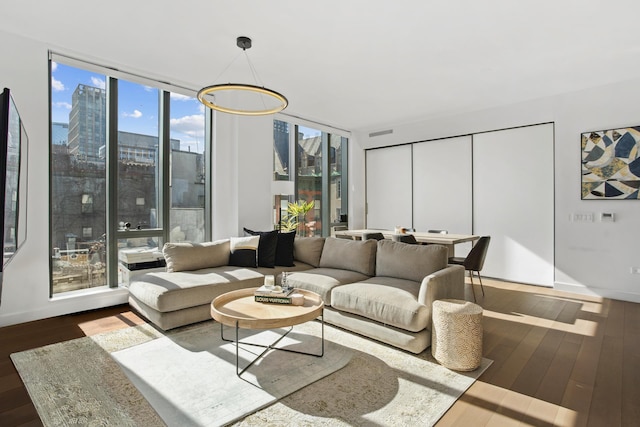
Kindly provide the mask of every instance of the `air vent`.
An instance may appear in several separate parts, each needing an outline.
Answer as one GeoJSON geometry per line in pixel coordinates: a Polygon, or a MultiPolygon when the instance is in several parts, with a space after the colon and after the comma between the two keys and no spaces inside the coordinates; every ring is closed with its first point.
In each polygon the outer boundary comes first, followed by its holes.
{"type": "Polygon", "coordinates": [[[393,132],[392,128],[387,130],[380,131],[369,133],[369,137],[375,137],[385,135],[394,133],[393,132]]]}

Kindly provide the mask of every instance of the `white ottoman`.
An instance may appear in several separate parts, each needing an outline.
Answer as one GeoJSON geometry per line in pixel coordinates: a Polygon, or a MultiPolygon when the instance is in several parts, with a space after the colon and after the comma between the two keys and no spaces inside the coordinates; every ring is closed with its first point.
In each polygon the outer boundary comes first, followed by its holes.
{"type": "Polygon", "coordinates": [[[432,339],[431,348],[433,357],[442,365],[450,369],[460,371],[472,371],[479,367],[482,359],[483,336],[482,319],[483,307],[470,302],[461,300],[446,299],[433,301],[432,320],[432,339]]]}

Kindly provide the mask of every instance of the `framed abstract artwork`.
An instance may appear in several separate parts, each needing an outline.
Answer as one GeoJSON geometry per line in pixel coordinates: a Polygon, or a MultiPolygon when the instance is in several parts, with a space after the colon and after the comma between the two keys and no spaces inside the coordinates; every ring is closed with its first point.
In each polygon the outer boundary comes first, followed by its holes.
{"type": "Polygon", "coordinates": [[[617,199],[636,200],[640,199],[640,126],[633,127],[581,133],[582,164],[581,195],[582,200],[608,200],[617,199]]]}

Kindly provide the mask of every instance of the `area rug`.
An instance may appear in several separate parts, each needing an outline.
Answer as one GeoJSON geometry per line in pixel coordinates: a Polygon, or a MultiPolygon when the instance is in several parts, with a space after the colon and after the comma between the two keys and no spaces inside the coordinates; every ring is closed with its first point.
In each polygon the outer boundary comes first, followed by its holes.
{"type": "MultiPolygon", "coordinates": [[[[325,329],[328,356],[333,344],[349,348],[352,356],[345,367],[235,422],[233,426],[283,425],[376,425],[434,425],[457,399],[492,363],[486,358],[476,371],[465,373],[451,371],[435,363],[428,350],[417,356],[327,325],[325,329]]],[[[219,334],[219,324],[206,322],[163,335],[148,324],[70,341],[11,355],[45,426],[76,425],[160,426],[166,424],[148,402],[153,400],[153,396],[144,396],[133,384],[110,354],[144,343],[174,338],[175,344],[181,336],[198,336],[203,329],[209,338],[219,334]]],[[[248,384],[254,380],[252,387],[275,388],[259,373],[276,359],[269,355],[242,381],[248,384]]],[[[291,338],[306,347],[302,335],[317,335],[320,329],[317,321],[296,327],[291,338]]],[[[213,371],[205,380],[222,390],[228,386],[213,371]]],[[[191,418],[178,425],[220,425],[219,420],[209,419],[200,424],[191,418]]],[[[226,363],[235,371],[235,355],[227,350],[226,363]]],[[[197,400],[203,400],[203,391],[193,386],[197,400]]],[[[175,410],[187,415],[190,410],[183,408],[175,410]]],[[[154,354],[153,360],[163,358],[161,354],[154,354]]]]}
{"type": "MultiPolygon", "coordinates": [[[[112,357],[118,362],[134,385],[138,388],[168,426],[191,426],[226,425],[258,410],[342,368],[351,360],[353,350],[325,339],[323,357],[318,357],[277,350],[270,350],[238,378],[236,366],[236,344],[221,340],[219,324],[210,323],[202,326],[189,329],[123,350],[112,353],[112,357]]],[[[292,332],[277,344],[279,348],[322,354],[322,342],[318,336],[292,332]]],[[[240,330],[242,341],[265,345],[273,343],[286,330],[268,331],[252,331],[240,330]]],[[[239,347],[239,365],[241,370],[265,350],[261,347],[244,344],[239,347]]],[[[320,332],[321,324],[315,322],[306,327],[320,332]]],[[[226,328],[229,336],[234,335],[232,328],[226,328]]]]}

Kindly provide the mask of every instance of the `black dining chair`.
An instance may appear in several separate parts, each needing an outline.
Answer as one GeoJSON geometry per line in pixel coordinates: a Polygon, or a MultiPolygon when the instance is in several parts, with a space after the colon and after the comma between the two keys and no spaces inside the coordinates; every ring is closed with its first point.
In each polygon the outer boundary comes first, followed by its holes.
{"type": "Polygon", "coordinates": [[[395,234],[393,235],[392,236],[392,240],[395,242],[400,242],[410,244],[417,244],[419,243],[416,239],[414,235],[410,234],[395,234]]]}
{"type": "Polygon", "coordinates": [[[378,240],[382,240],[385,238],[384,237],[383,233],[379,232],[364,232],[362,235],[362,240],[367,240],[371,239],[378,240]]]}
{"type": "Polygon", "coordinates": [[[429,233],[446,234],[448,234],[448,232],[447,230],[433,229],[432,229],[427,231],[429,233]]]}
{"type": "Polygon", "coordinates": [[[469,272],[474,300],[475,302],[476,299],[473,281],[473,272],[475,271],[478,276],[483,296],[484,296],[484,290],[481,278],[480,271],[482,270],[490,241],[490,236],[481,236],[465,258],[461,257],[452,257],[448,259],[449,264],[454,264],[461,265],[469,272]]]}

